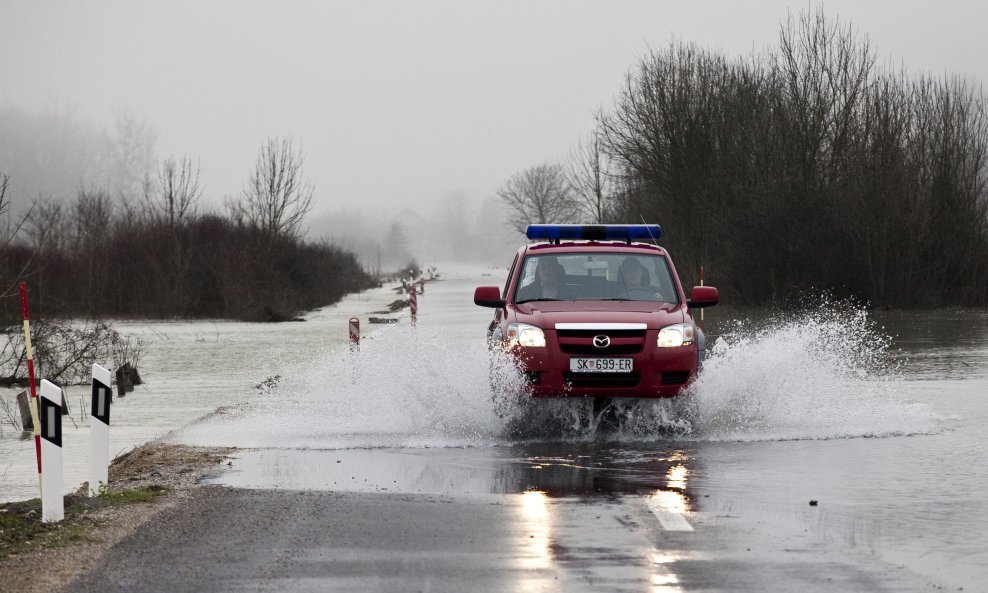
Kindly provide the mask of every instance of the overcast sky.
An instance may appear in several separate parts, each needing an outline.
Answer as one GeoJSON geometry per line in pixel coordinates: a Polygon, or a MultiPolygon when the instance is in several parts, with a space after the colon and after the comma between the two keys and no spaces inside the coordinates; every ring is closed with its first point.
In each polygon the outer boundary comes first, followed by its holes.
{"type": "MultiPolygon", "coordinates": [[[[289,135],[301,142],[307,155],[306,171],[317,187],[317,210],[429,203],[458,191],[474,199],[492,195],[505,178],[526,167],[563,158],[576,140],[592,129],[594,111],[611,103],[627,70],[649,49],[678,38],[739,55],[775,42],[780,20],[811,5],[804,2],[564,1],[327,1],[293,2],[196,1],[118,2],[0,0],[0,102],[40,111],[50,104],[71,105],[84,117],[108,123],[115,112],[126,111],[147,121],[158,133],[158,155],[187,155],[201,161],[208,199],[239,192],[264,138],[289,135]]],[[[978,83],[988,78],[988,1],[919,2],[842,0],[821,5],[869,36],[879,55],[914,70],[956,73],[978,83]]]]}

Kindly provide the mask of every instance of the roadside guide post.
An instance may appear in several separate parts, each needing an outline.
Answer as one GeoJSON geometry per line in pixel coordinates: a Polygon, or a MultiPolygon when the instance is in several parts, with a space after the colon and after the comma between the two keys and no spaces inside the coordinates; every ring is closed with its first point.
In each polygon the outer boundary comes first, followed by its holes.
{"type": "Polygon", "coordinates": [[[42,466],[44,470],[42,474],[42,522],[58,522],[64,519],[62,447],[62,392],[60,387],[46,380],[42,380],[39,406],[42,466]]]}
{"type": "Polygon", "coordinates": [[[356,316],[349,319],[349,343],[351,352],[359,352],[360,338],[359,320],[356,316]]]}
{"type": "Polygon", "coordinates": [[[43,493],[42,466],[42,457],[40,437],[40,428],[38,406],[38,397],[36,389],[33,355],[29,320],[26,282],[21,282],[19,286],[22,306],[26,362],[27,366],[31,404],[30,409],[32,418],[39,482],[39,495],[43,493]]]}
{"type": "MultiPolygon", "coordinates": [[[[700,308],[700,319],[701,331],[705,331],[704,322],[704,309],[700,308]]],[[[701,264],[700,268],[700,272],[699,276],[700,280],[700,286],[704,286],[704,268],[701,264]]]]}
{"type": "Polygon", "coordinates": [[[411,323],[413,326],[417,324],[417,291],[414,286],[410,289],[409,302],[411,318],[411,323]]]}
{"type": "Polygon", "coordinates": [[[112,399],[112,376],[110,371],[98,364],[92,364],[92,401],[90,427],[90,460],[89,497],[99,496],[102,487],[108,484],[110,410],[112,399]]]}

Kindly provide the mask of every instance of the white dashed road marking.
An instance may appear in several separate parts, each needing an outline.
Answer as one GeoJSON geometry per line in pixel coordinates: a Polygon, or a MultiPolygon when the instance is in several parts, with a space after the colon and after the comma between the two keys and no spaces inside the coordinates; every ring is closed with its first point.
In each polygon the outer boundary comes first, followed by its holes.
{"type": "Polygon", "coordinates": [[[671,512],[656,508],[656,505],[650,501],[646,501],[648,508],[656,517],[662,526],[667,531],[694,531],[693,527],[681,513],[671,512]]]}
{"type": "Polygon", "coordinates": [[[688,521],[681,514],[659,511],[652,509],[653,514],[656,516],[666,531],[694,531],[694,529],[688,521]]]}

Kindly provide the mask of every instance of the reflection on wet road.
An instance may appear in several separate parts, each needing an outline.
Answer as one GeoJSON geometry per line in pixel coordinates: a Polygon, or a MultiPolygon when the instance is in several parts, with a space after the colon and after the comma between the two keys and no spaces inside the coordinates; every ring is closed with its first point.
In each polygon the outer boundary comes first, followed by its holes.
{"type": "MultiPolygon", "coordinates": [[[[656,545],[656,532],[693,532],[688,516],[697,510],[689,485],[695,456],[690,449],[672,446],[639,450],[595,444],[538,444],[486,449],[257,450],[239,452],[232,469],[209,482],[242,488],[340,491],[481,499],[505,508],[511,534],[506,569],[517,577],[512,591],[584,590],[589,584],[596,590],[639,591],[681,591],[675,564],[691,557],[680,549],[656,545]]],[[[692,554],[693,561],[704,555],[692,554]]]]}
{"type": "MultiPolygon", "coordinates": [[[[428,559],[401,549],[384,534],[372,547],[385,551],[406,566],[417,563],[436,571],[442,585],[430,580],[428,589],[451,590],[468,585],[475,590],[548,591],[782,591],[909,590],[917,585],[914,577],[848,554],[842,546],[823,541],[797,520],[766,528],[768,514],[725,510],[694,484],[705,481],[705,446],[676,444],[534,443],[495,448],[314,450],[268,449],[239,452],[231,470],[211,478],[208,482],[237,488],[231,492],[257,491],[262,496],[294,496],[296,492],[335,496],[327,505],[345,508],[356,501],[408,505],[416,519],[382,519],[373,528],[443,550],[428,559]],[[463,555],[457,562],[473,567],[480,553],[482,568],[466,580],[433,564],[448,561],[452,554],[463,555]],[[438,543],[451,529],[469,541],[438,543]],[[482,524],[478,526],[457,518],[464,512],[482,524]]],[[[422,583],[419,568],[403,572],[403,583],[409,591],[422,583]]],[[[347,547],[350,537],[325,535],[326,545],[347,547]]],[[[329,591],[339,581],[327,573],[322,582],[329,591]]]]}
{"type": "Polygon", "coordinates": [[[552,498],[575,496],[638,495],[655,497],[662,492],[682,498],[681,502],[665,505],[683,512],[693,510],[688,485],[695,455],[691,449],[673,445],[637,450],[633,447],[588,443],[577,444],[540,443],[498,448],[301,450],[295,449],[266,449],[241,451],[234,460],[232,470],[214,478],[211,482],[244,488],[261,488],[430,494],[512,494],[536,491],[552,498]]]}

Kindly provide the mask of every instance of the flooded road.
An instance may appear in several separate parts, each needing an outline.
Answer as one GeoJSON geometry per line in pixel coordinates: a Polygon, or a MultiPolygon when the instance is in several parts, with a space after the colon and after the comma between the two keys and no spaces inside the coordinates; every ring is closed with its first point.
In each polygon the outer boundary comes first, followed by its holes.
{"type": "MultiPolygon", "coordinates": [[[[864,579],[853,590],[919,590],[926,586],[978,591],[988,579],[988,498],[986,494],[988,441],[982,430],[988,411],[988,316],[981,312],[881,313],[824,310],[760,325],[723,323],[713,355],[689,402],[623,406],[616,426],[595,425],[581,402],[542,402],[538,409],[516,409],[500,419],[491,401],[482,335],[489,312],[469,303],[473,286],[500,281],[465,274],[428,287],[418,328],[397,327],[367,345],[355,360],[338,353],[284,389],[284,397],[255,402],[235,413],[183,430],[177,439],[188,444],[242,446],[232,470],[212,480],[234,488],[495,499],[511,505],[537,497],[547,516],[558,519],[589,508],[620,518],[626,506],[649,517],[656,533],[666,533],[666,524],[690,527],[705,551],[701,560],[680,563],[685,575],[719,557],[711,530],[746,551],[774,559],[753,561],[766,575],[745,585],[772,591],[835,577],[821,566],[831,561],[864,579]],[[791,576],[785,557],[801,565],[807,555],[820,563],[804,581],[791,576]]],[[[604,581],[585,575],[592,559],[573,563],[573,548],[611,549],[620,559],[676,552],[630,541],[620,519],[599,523],[592,509],[576,546],[572,534],[550,526],[539,534],[554,553],[544,560],[557,571],[575,570],[586,578],[567,579],[569,589],[590,590],[604,581]]],[[[634,579],[610,582],[612,590],[733,590],[727,581],[711,587],[682,577],[658,587],[646,570],[634,579]]],[[[819,582],[809,590],[843,590],[819,582]]],[[[675,573],[675,561],[662,567],[675,573]]]]}
{"type": "MultiPolygon", "coordinates": [[[[217,350],[225,373],[250,372],[250,383],[278,374],[283,378],[267,387],[217,388],[223,409],[169,436],[182,444],[241,447],[229,470],[211,477],[192,518],[177,511],[115,552],[105,568],[77,589],[97,591],[126,573],[135,591],[168,583],[171,590],[191,590],[205,581],[211,590],[770,591],[983,591],[988,580],[988,470],[982,462],[988,455],[988,314],[964,311],[860,313],[835,307],[774,320],[736,324],[738,314],[721,307],[707,311],[708,329],[719,335],[701,381],[682,401],[618,405],[606,423],[594,418],[585,402],[541,402],[535,407],[491,397],[483,332],[491,312],[471,304],[473,287],[502,282],[502,271],[488,276],[471,269],[426,286],[416,328],[400,323],[365,339],[356,357],[339,343],[297,342],[285,353],[274,334],[262,345],[217,350]],[[153,567],[135,571],[134,559],[150,552],[184,567],[170,576],[153,567]]],[[[284,324],[276,332],[287,332],[310,324],[284,324]]]]}
{"type": "MultiPolygon", "coordinates": [[[[310,366],[328,351],[345,347],[347,339],[347,320],[352,315],[359,315],[365,325],[365,332],[373,332],[375,326],[366,326],[367,314],[385,307],[398,296],[393,290],[381,288],[347,296],[336,305],[306,315],[306,322],[275,324],[222,321],[130,321],[113,323],[117,331],[147,340],[152,344],[138,367],[145,383],[123,398],[114,398],[110,436],[110,458],[146,442],[161,437],[222,407],[242,405],[262,392],[257,387],[276,375],[286,375],[310,366]]],[[[38,497],[38,481],[32,439],[8,422],[0,425],[0,502],[38,497]]],[[[74,491],[88,476],[90,386],[65,387],[70,413],[63,421],[64,457],[66,492],[74,491]]],[[[11,404],[16,414],[15,390],[0,390],[0,397],[11,404]]],[[[112,366],[109,361],[99,361],[105,366],[112,366]]]]}

